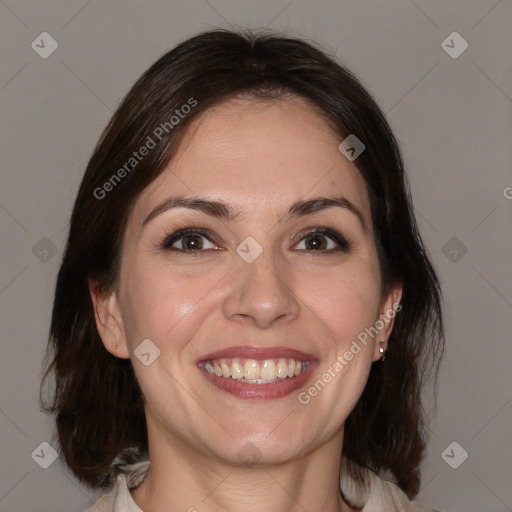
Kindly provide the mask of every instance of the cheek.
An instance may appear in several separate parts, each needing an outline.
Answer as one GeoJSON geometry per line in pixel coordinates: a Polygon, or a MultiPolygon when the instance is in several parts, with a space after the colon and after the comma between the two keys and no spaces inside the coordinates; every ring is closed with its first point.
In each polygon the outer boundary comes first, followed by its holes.
{"type": "Polygon", "coordinates": [[[353,266],[324,277],[316,281],[316,285],[307,295],[305,302],[314,314],[317,328],[324,334],[324,360],[316,381],[300,395],[300,404],[310,401],[319,413],[317,418],[323,418],[329,432],[343,424],[359,399],[365,387],[372,364],[374,349],[369,337],[366,342],[361,342],[358,337],[367,328],[373,325],[377,317],[380,300],[380,279],[371,267],[366,265],[357,268],[353,266]]]}
{"type": "Polygon", "coordinates": [[[331,333],[330,339],[337,344],[337,351],[344,350],[346,346],[350,346],[352,340],[356,340],[359,334],[374,323],[378,313],[380,301],[380,279],[368,265],[357,268],[353,267],[316,277],[314,286],[305,279],[300,282],[300,297],[318,319],[331,333]]]}
{"type": "Polygon", "coordinates": [[[373,356],[373,345],[369,343],[370,339],[362,343],[358,337],[367,328],[373,325],[377,317],[380,303],[380,274],[372,259],[367,262],[348,266],[335,275],[331,275],[324,283],[325,297],[321,310],[317,313],[329,327],[335,338],[332,343],[335,344],[335,356],[330,356],[325,373],[336,375],[332,379],[335,383],[328,392],[331,398],[326,398],[326,402],[333,410],[333,417],[346,418],[359,398],[365,386],[371,367],[373,356]]]}
{"type": "Polygon", "coordinates": [[[193,334],[192,330],[197,328],[211,301],[208,298],[210,292],[220,277],[214,272],[209,272],[199,275],[192,275],[182,272],[171,271],[171,266],[141,264],[126,273],[130,275],[126,280],[126,284],[123,305],[123,315],[128,342],[133,350],[140,340],[148,338],[154,341],[162,351],[175,350],[185,343],[193,334]]]}
{"type": "Polygon", "coordinates": [[[168,400],[179,402],[186,401],[180,394],[181,386],[172,386],[177,375],[181,375],[183,364],[190,364],[190,344],[211,309],[208,292],[217,281],[206,273],[201,276],[187,276],[171,270],[170,266],[141,264],[127,270],[123,298],[123,317],[125,328],[125,333],[137,379],[144,395],[155,410],[163,414],[168,400]],[[140,363],[136,355],[136,349],[145,338],[151,340],[159,350],[159,354],[149,366],[140,363]],[[166,390],[165,399],[161,392],[163,386],[166,390]]]}

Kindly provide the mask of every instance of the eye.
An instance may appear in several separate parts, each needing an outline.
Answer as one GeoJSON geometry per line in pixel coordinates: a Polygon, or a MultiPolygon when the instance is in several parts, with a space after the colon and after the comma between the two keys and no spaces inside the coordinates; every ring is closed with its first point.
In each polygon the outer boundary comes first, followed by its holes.
{"type": "Polygon", "coordinates": [[[162,244],[163,249],[187,252],[193,253],[194,252],[207,250],[218,249],[218,246],[211,241],[209,236],[205,230],[187,228],[178,231],[166,237],[162,244]]]}
{"type": "Polygon", "coordinates": [[[312,252],[326,252],[328,253],[338,251],[342,251],[346,252],[349,248],[349,242],[340,234],[331,230],[325,229],[318,229],[309,232],[302,237],[298,244],[294,246],[297,249],[312,252]]]}

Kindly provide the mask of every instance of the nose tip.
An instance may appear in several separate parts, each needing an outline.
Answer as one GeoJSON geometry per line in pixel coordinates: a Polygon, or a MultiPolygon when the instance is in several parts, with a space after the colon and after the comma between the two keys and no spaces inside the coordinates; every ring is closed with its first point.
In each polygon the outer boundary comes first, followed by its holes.
{"type": "Polygon", "coordinates": [[[270,266],[268,261],[261,257],[252,263],[243,262],[233,280],[233,285],[224,304],[224,313],[229,319],[234,320],[252,321],[258,328],[265,329],[279,322],[290,321],[296,318],[300,312],[300,303],[291,288],[290,284],[286,282],[288,274],[284,269],[277,269],[270,266]]]}

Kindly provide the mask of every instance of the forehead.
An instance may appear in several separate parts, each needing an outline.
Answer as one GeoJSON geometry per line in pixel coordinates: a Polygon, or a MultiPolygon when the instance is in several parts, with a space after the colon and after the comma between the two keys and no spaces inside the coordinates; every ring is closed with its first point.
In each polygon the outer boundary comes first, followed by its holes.
{"type": "Polygon", "coordinates": [[[276,209],[285,208],[296,200],[310,197],[342,195],[360,207],[370,227],[368,195],[362,177],[354,164],[346,159],[337,148],[342,139],[307,101],[296,97],[283,100],[233,99],[212,107],[192,122],[183,138],[175,156],[156,180],[148,186],[139,199],[136,208],[140,216],[169,195],[199,196],[230,202],[242,212],[249,209],[252,215],[258,209],[276,209]]]}

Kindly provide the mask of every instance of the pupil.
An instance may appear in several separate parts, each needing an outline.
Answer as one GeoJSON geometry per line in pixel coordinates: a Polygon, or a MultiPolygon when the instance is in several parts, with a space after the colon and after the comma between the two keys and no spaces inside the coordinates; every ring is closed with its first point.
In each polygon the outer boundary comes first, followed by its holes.
{"type": "Polygon", "coordinates": [[[196,236],[188,236],[184,238],[184,244],[186,249],[189,250],[197,250],[202,248],[202,241],[200,237],[196,236]]]}
{"type": "Polygon", "coordinates": [[[306,244],[309,250],[316,250],[325,248],[325,239],[322,237],[317,236],[319,235],[316,235],[309,237],[306,244]]]}

